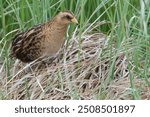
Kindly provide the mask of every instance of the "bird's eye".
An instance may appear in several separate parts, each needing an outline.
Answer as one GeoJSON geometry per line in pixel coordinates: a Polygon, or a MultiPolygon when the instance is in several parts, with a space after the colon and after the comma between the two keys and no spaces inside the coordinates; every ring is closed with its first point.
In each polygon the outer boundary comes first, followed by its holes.
{"type": "Polygon", "coordinates": [[[66,14],[66,18],[69,20],[73,19],[72,18],[71,16],[67,15],[66,14]]]}

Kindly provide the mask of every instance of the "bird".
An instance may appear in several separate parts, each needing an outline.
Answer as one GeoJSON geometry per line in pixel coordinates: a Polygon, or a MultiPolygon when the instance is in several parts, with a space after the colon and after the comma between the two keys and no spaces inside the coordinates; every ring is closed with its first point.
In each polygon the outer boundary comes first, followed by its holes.
{"type": "Polygon", "coordinates": [[[67,30],[68,25],[71,23],[79,24],[77,20],[71,11],[61,11],[53,18],[46,22],[42,24],[36,25],[29,29],[23,32],[18,32],[20,33],[16,34],[12,40],[11,47],[11,55],[12,57],[20,60],[24,63],[28,63],[33,61],[39,58],[48,57],[54,56],[60,49],[64,43],[65,34],[67,30]]]}

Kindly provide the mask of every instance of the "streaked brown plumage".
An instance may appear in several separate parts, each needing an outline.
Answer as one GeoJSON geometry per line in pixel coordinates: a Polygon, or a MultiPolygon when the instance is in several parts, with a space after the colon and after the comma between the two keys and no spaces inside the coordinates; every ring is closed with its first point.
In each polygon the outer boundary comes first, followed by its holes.
{"type": "Polygon", "coordinates": [[[67,11],[65,12],[61,12],[57,15],[51,20],[43,24],[35,26],[32,28],[24,32],[17,34],[14,38],[12,42],[11,53],[12,56],[16,58],[21,60],[21,61],[26,63],[29,62],[33,61],[39,57],[52,56],[57,53],[57,52],[61,47],[64,42],[64,38],[65,34],[68,24],[72,22],[77,23],[77,21],[71,12],[67,11]]]}

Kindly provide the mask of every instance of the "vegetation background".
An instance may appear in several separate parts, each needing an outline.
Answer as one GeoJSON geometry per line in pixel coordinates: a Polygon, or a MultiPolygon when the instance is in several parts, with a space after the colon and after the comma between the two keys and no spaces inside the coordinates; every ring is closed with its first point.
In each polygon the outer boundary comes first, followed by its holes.
{"type": "MultiPolygon", "coordinates": [[[[150,0],[0,0],[0,99],[149,99],[150,97],[150,0]],[[44,74],[41,79],[39,84],[37,79],[30,84],[31,75],[27,74],[19,78],[20,79],[13,77],[12,73],[14,64],[14,60],[10,59],[9,55],[10,51],[10,44],[12,38],[18,30],[23,31],[37,24],[45,22],[54,16],[60,11],[69,10],[74,13],[79,22],[78,26],[74,25],[70,25],[67,32],[66,39],[68,43],[76,38],[78,43],[75,49],[77,49],[77,60],[78,66],[74,61],[74,70],[80,70],[82,73],[76,72],[73,77],[69,71],[66,78],[62,68],[60,69],[56,68],[55,76],[49,76],[47,80],[42,79],[46,77],[44,74]],[[98,34],[102,34],[105,35],[105,43],[104,47],[100,48],[96,46],[94,50],[99,52],[93,55],[97,58],[94,65],[93,61],[89,64],[85,65],[83,70],[81,57],[82,55],[82,42],[90,35],[97,34],[93,38],[99,38],[98,34]],[[52,78],[59,82],[53,82],[53,84],[43,84],[41,83],[50,81],[52,78]],[[88,73],[95,74],[95,77],[87,78],[88,73]],[[64,83],[69,76],[72,76],[75,80],[70,80],[64,83]],[[80,81],[80,85],[73,84],[76,80],[80,81]],[[96,82],[92,88],[90,87],[91,83],[96,82]],[[83,79],[83,72],[86,77],[83,79]],[[103,65],[105,65],[106,69],[103,69],[103,65]],[[102,75],[103,71],[107,74],[102,75]],[[93,69],[97,70],[93,73],[93,69]],[[69,88],[65,88],[68,86],[69,84],[69,88]]],[[[91,44],[88,49],[93,47],[91,44]]],[[[51,70],[51,67],[47,68],[51,70]]],[[[64,51],[63,55],[65,55],[64,51]]]]}

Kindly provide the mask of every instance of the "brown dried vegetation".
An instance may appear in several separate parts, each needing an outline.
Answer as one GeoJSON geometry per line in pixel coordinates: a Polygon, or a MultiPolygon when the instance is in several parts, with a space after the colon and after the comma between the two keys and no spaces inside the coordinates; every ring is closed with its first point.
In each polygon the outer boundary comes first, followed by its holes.
{"type": "Polygon", "coordinates": [[[4,99],[133,99],[131,93],[138,89],[139,86],[140,91],[138,92],[142,94],[142,99],[148,99],[150,95],[148,87],[136,76],[134,80],[134,85],[135,89],[131,89],[131,82],[129,78],[130,73],[127,66],[131,64],[131,72],[134,68],[127,58],[123,51],[118,53],[116,57],[109,57],[109,55],[115,53],[115,48],[111,49],[109,48],[108,43],[109,38],[104,35],[100,33],[88,34],[82,35],[81,38],[76,36],[75,31],[72,37],[69,42],[68,47],[66,42],[62,50],[58,53],[56,57],[51,58],[47,58],[46,62],[41,62],[37,61],[30,64],[24,64],[20,62],[15,63],[16,66],[12,65],[11,73],[13,74],[9,81],[4,72],[1,72],[2,78],[0,82],[0,86],[2,90],[4,99]],[[111,77],[112,79],[108,76],[111,75],[110,67],[111,67],[114,58],[114,76],[111,77]]]}

